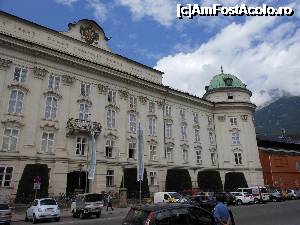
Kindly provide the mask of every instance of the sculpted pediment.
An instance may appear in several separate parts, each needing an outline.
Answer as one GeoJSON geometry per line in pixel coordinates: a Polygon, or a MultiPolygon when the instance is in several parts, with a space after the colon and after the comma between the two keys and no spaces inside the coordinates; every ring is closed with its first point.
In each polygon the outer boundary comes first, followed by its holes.
{"type": "Polygon", "coordinates": [[[110,39],[106,37],[106,36],[103,29],[94,21],[92,20],[85,19],[81,20],[77,21],[79,22],[69,23],[68,26],[69,30],[67,32],[63,32],[63,35],[64,34],[78,40],[102,49],[103,49],[107,51],[111,51],[111,50],[108,46],[107,41],[110,39]]]}

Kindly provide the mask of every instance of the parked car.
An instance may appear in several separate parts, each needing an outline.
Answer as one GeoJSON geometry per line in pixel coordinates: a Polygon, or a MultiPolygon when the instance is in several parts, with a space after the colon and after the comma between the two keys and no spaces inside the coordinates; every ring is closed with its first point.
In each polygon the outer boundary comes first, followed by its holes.
{"type": "Polygon", "coordinates": [[[293,189],[288,189],[287,191],[288,199],[294,199],[292,200],[298,199],[297,194],[297,190],[293,189]]]}
{"type": "Polygon", "coordinates": [[[229,192],[234,195],[236,199],[236,204],[238,205],[247,204],[254,203],[254,199],[252,195],[247,192],[229,192]]]}
{"type": "Polygon", "coordinates": [[[157,192],[155,193],[154,194],[154,203],[172,202],[179,202],[181,201],[182,197],[179,193],[175,192],[157,192]]]}
{"type": "Polygon", "coordinates": [[[215,194],[216,196],[216,194],[220,195],[224,195],[225,203],[228,205],[236,205],[236,199],[234,195],[229,192],[220,192],[215,194]]]}
{"type": "Polygon", "coordinates": [[[132,207],[123,221],[122,225],[160,225],[183,224],[181,225],[190,224],[214,225],[214,220],[212,214],[206,210],[189,204],[181,204],[177,203],[171,204],[161,203],[157,204],[134,206],[132,207]]]}
{"type": "Polygon", "coordinates": [[[244,188],[239,188],[235,191],[238,192],[246,192],[252,195],[254,199],[254,203],[264,203],[270,200],[270,195],[269,197],[268,189],[266,187],[258,186],[252,186],[254,187],[244,188]]]}
{"type": "Polygon", "coordinates": [[[217,203],[217,202],[214,197],[210,196],[202,195],[197,195],[192,197],[187,200],[187,203],[203,208],[208,211],[211,212],[212,212],[217,203]]]}
{"type": "Polygon", "coordinates": [[[79,217],[82,219],[86,217],[90,217],[90,216],[94,215],[98,218],[100,217],[104,202],[103,201],[103,196],[102,194],[92,193],[87,193],[83,194],[78,194],[75,199],[76,200],[72,202],[71,207],[71,211],[72,213],[74,218],[79,217]]]}
{"type": "Polygon", "coordinates": [[[283,201],[284,199],[282,193],[280,192],[276,189],[270,189],[269,191],[270,201],[276,202],[283,201]]]}
{"type": "Polygon", "coordinates": [[[0,202],[0,224],[7,224],[9,225],[11,223],[11,219],[12,215],[11,209],[7,203],[4,203],[0,202]]]}
{"type": "Polygon", "coordinates": [[[31,205],[26,211],[25,216],[25,221],[33,220],[31,222],[36,223],[40,220],[47,220],[52,219],[56,221],[60,221],[60,210],[57,203],[54,199],[50,198],[43,198],[41,199],[35,199],[31,205]]]}

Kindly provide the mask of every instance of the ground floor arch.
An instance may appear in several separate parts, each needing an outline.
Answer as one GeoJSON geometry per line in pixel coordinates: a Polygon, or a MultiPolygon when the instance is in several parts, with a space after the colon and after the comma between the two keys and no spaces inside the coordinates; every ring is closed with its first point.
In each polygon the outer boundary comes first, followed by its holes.
{"type": "Polygon", "coordinates": [[[248,187],[248,185],[245,176],[243,172],[229,172],[225,174],[224,191],[234,191],[238,188],[248,187]]]}
{"type": "Polygon", "coordinates": [[[215,170],[204,170],[198,172],[197,177],[198,187],[202,190],[204,191],[219,192],[223,190],[223,187],[221,177],[219,171],[215,170]]]}

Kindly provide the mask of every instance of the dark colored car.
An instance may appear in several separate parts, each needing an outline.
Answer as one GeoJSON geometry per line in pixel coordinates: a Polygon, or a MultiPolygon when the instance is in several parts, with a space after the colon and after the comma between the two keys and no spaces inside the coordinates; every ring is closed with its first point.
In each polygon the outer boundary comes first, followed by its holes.
{"type": "Polygon", "coordinates": [[[230,193],[226,192],[220,192],[215,194],[222,195],[223,195],[225,200],[225,203],[228,205],[236,205],[236,199],[234,195],[230,193]]]}
{"type": "Polygon", "coordinates": [[[192,197],[188,199],[187,198],[187,203],[198,206],[199,207],[203,208],[210,212],[213,210],[217,203],[217,202],[214,197],[210,196],[201,195],[197,195],[192,197]]]}
{"type": "Polygon", "coordinates": [[[215,223],[212,214],[206,210],[193,205],[176,203],[171,204],[161,203],[162,204],[157,204],[136,206],[132,207],[123,221],[122,225],[214,225],[215,223]]]}
{"type": "Polygon", "coordinates": [[[0,224],[9,224],[11,223],[11,219],[12,215],[11,209],[7,203],[0,203],[0,224]]]}
{"type": "Polygon", "coordinates": [[[282,193],[281,194],[278,190],[274,189],[272,189],[269,191],[270,201],[272,201],[276,202],[283,201],[284,199],[282,193]]]}

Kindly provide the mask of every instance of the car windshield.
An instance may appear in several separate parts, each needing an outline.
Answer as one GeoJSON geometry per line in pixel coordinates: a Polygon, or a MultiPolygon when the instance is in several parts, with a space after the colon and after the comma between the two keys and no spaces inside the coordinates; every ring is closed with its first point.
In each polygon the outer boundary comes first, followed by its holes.
{"type": "Polygon", "coordinates": [[[182,196],[178,193],[169,193],[169,195],[173,198],[177,199],[181,199],[182,196]]]}
{"type": "Polygon", "coordinates": [[[45,199],[40,201],[40,205],[57,205],[56,201],[53,199],[45,199]]]}
{"type": "Polygon", "coordinates": [[[85,196],[85,201],[88,202],[93,202],[102,201],[102,195],[100,194],[90,194],[85,196]]]}
{"type": "Polygon", "coordinates": [[[8,204],[0,204],[0,210],[8,210],[9,208],[8,204]]]}
{"type": "Polygon", "coordinates": [[[127,215],[125,219],[125,222],[132,224],[138,225],[142,225],[145,224],[146,218],[147,220],[148,212],[138,209],[131,209],[127,215]]]}

